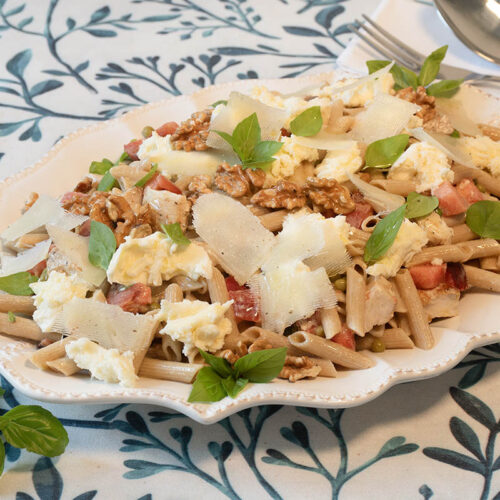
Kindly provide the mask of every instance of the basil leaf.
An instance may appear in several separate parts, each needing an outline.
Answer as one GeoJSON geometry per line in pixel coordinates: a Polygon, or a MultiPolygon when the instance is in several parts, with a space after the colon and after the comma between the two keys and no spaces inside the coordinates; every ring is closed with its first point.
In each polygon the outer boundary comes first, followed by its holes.
{"type": "Polygon", "coordinates": [[[404,152],[409,140],[409,135],[405,134],[398,135],[376,141],[368,145],[365,155],[365,159],[366,167],[380,167],[385,168],[391,166],[399,157],[404,152]]]}
{"type": "Polygon", "coordinates": [[[406,205],[406,209],[405,216],[410,219],[412,219],[425,216],[433,212],[439,205],[439,201],[437,197],[433,196],[425,196],[415,192],[412,192],[408,194],[406,205]]]}
{"type": "Polygon", "coordinates": [[[116,239],[110,228],[104,224],[91,219],[91,224],[88,255],[89,261],[95,266],[107,270],[112,257],[117,248],[116,239]]]}
{"type": "Polygon", "coordinates": [[[254,149],[261,139],[261,130],[256,113],[253,113],[239,123],[235,128],[232,135],[233,145],[233,149],[242,161],[251,160],[254,149]]]}
{"type": "Polygon", "coordinates": [[[0,476],[3,474],[5,461],[5,447],[3,442],[0,438],[0,476]]]}
{"type": "Polygon", "coordinates": [[[105,158],[103,158],[101,162],[93,161],[92,161],[89,169],[89,173],[97,174],[102,175],[103,175],[110,170],[109,169],[113,167],[114,165],[109,159],[105,158]]]}
{"type": "Polygon", "coordinates": [[[243,378],[239,378],[236,380],[231,376],[221,380],[222,384],[227,393],[231,398],[235,398],[248,383],[248,380],[243,378]]]}
{"type": "Polygon", "coordinates": [[[366,63],[368,70],[369,74],[371,74],[385,67],[390,64],[390,61],[380,60],[369,60],[371,61],[366,61],[366,63]]]}
{"type": "Polygon", "coordinates": [[[97,188],[97,191],[102,191],[106,192],[111,190],[111,189],[117,185],[117,183],[116,179],[112,176],[110,172],[109,171],[104,174],[104,175],[99,184],[97,188]]]}
{"type": "Polygon", "coordinates": [[[440,65],[446,54],[448,47],[449,46],[445,45],[432,52],[425,60],[421,68],[418,78],[418,83],[425,87],[431,83],[437,76],[439,72],[440,65]]]}
{"type": "Polygon", "coordinates": [[[228,394],[222,384],[222,378],[210,367],[203,367],[198,373],[192,387],[188,400],[188,402],[215,402],[224,398],[228,394]]]}
{"type": "Polygon", "coordinates": [[[148,173],[138,181],[136,182],[135,186],[138,187],[143,187],[154,175],[157,171],[158,170],[158,166],[155,162],[152,166],[152,167],[148,173]]]}
{"type": "Polygon", "coordinates": [[[8,311],[7,316],[8,314],[8,321],[11,323],[15,323],[16,321],[16,317],[12,311],[8,311]]]}
{"type": "Polygon", "coordinates": [[[260,141],[255,147],[252,156],[252,160],[256,162],[274,160],[272,157],[283,147],[283,143],[278,141],[260,141]]]}
{"type": "Polygon", "coordinates": [[[63,453],[69,441],[67,432],[57,418],[52,415],[49,411],[37,405],[21,405],[13,408],[0,417],[0,429],[8,443],[17,448],[22,448],[41,455],[52,457],[59,455],[63,453]]]}
{"type": "Polygon", "coordinates": [[[130,162],[132,160],[126,151],[124,151],[115,163],[115,165],[126,162],[130,162]]]}
{"type": "Polygon", "coordinates": [[[312,106],[301,113],[290,122],[290,129],[293,134],[297,136],[303,136],[307,137],[316,135],[321,130],[323,123],[320,106],[312,106]]]}
{"type": "Polygon", "coordinates": [[[33,290],[29,287],[29,284],[37,282],[38,278],[34,276],[27,272],[20,272],[8,276],[0,277],[0,289],[12,295],[16,295],[27,296],[34,294],[33,290]]]}
{"type": "Polygon", "coordinates": [[[484,200],[472,204],[468,209],[466,213],[466,224],[471,230],[483,238],[487,238],[500,239],[500,201],[484,200]]]}
{"type": "Polygon", "coordinates": [[[393,244],[405,216],[406,203],[389,214],[379,222],[377,224],[366,244],[364,254],[364,259],[367,263],[377,260],[383,256],[393,244]]]}
{"type": "Polygon", "coordinates": [[[215,107],[221,104],[226,105],[227,105],[228,101],[226,100],[218,100],[211,104],[210,103],[210,107],[216,108],[215,107]]]}
{"type": "Polygon", "coordinates": [[[460,138],[461,137],[460,132],[456,129],[455,128],[451,134],[450,135],[449,133],[450,137],[456,138],[460,138]]]}
{"type": "Polygon", "coordinates": [[[431,96],[437,97],[450,98],[454,96],[458,91],[460,86],[463,82],[463,78],[458,80],[443,80],[427,87],[427,94],[431,96]]]}
{"type": "Polygon", "coordinates": [[[223,358],[215,356],[200,349],[198,350],[207,363],[216,371],[218,375],[225,378],[231,376],[232,376],[233,372],[231,366],[227,360],[223,358]]]}
{"type": "Polygon", "coordinates": [[[187,246],[192,242],[185,236],[179,223],[173,223],[171,224],[161,224],[162,231],[171,239],[174,244],[181,246],[187,246]]]}
{"type": "Polygon", "coordinates": [[[412,71],[404,67],[394,64],[390,71],[394,78],[395,82],[394,89],[397,90],[403,89],[409,87],[416,89],[418,85],[418,78],[416,74],[412,71]]]}
{"type": "Polygon", "coordinates": [[[284,365],[287,348],[276,348],[274,349],[268,349],[247,354],[236,361],[234,368],[238,378],[242,377],[252,382],[261,383],[265,383],[275,378],[280,372],[284,365]]]}

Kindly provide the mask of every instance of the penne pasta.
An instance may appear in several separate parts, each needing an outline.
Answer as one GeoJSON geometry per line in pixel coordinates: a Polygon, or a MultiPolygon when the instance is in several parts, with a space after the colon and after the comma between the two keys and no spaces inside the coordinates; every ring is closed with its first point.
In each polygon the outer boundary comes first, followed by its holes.
{"type": "Polygon", "coordinates": [[[495,292],[500,292],[500,274],[489,271],[475,267],[467,265],[464,266],[467,278],[468,285],[472,287],[476,287],[495,292]]]}
{"type": "Polygon", "coordinates": [[[444,262],[464,262],[471,259],[473,254],[473,248],[464,246],[460,246],[458,245],[443,245],[425,248],[411,259],[406,265],[406,267],[410,267],[421,264],[430,262],[436,259],[442,260],[444,262]]]}
{"type": "Polygon", "coordinates": [[[451,242],[455,244],[456,243],[463,242],[479,238],[479,236],[474,233],[466,224],[460,224],[453,227],[453,234],[451,242]]]}
{"type": "Polygon", "coordinates": [[[265,329],[255,326],[247,329],[241,333],[241,341],[246,344],[250,345],[258,341],[273,348],[287,347],[287,354],[294,356],[301,356],[305,354],[304,352],[291,345],[288,339],[290,338],[265,329]]]}
{"type": "Polygon", "coordinates": [[[378,179],[370,181],[370,184],[383,189],[388,192],[399,195],[406,196],[411,192],[416,191],[416,184],[410,181],[405,180],[387,179],[378,179]]]}
{"type": "Polygon", "coordinates": [[[40,341],[48,335],[42,332],[40,328],[33,320],[17,316],[15,322],[10,322],[8,314],[4,313],[0,313],[0,332],[7,335],[35,341],[40,341]]]}
{"type": "Polygon", "coordinates": [[[486,191],[496,196],[500,196],[500,180],[480,168],[469,167],[455,162],[452,168],[456,175],[458,180],[465,178],[470,178],[477,181],[486,191]]]}
{"type": "Polygon", "coordinates": [[[493,271],[498,271],[500,270],[499,265],[499,257],[495,256],[491,256],[489,257],[484,257],[480,259],[480,267],[483,269],[493,271]]]}
{"type": "Polygon", "coordinates": [[[281,229],[285,218],[289,212],[286,210],[277,210],[279,211],[270,212],[259,216],[260,221],[265,228],[271,231],[277,231],[281,229]]]}
{"type": "Polygon", "coordinates": [[[50,369],[55,372],[63,374],[65,376],[70,376],[81,371],[81,370],[72,359],[71,359],[66,356],[65,356],[52,360],[46,361],[46,367],[50,369]]]}
{"type": "MultiPolygon", "coordinates": [[[[382,335],[378,337],[380,341],[382,341],[386,349],[411,349],[415,347],[414,343],[404,330],[396,328],[385,329],[382,335]]],[[[370,350],[375,339],[375,337],[370,333],[364,337],[356,339],[356,345],[359,350],[370,350]]]]}
{"type": "Polygon", "coordinates": [[[324,330],[325,338],[330,339],[340,332],[342,328],[341,321],[336,307],[328,309],[321,309],[320,314],[321,324],[324,330]]]}
{"type": "Polygon", "coordinates": [[[414,342],[417,347],[428,350],[433,347],[434,343],[433,335],[428,323],[427,316],[423,308],[419,295],[408,269],[403,269],[396,275],[395,279],[399,292],[405,303],[408,311],[407,316],[414,342]]]}
{"type": "Polygon", "coordinates": [[[37,244],[48,239],[49,235],[46,233],[29,233],[22,236],[16,240],[15,245],[17,249],[23,250],[31,248],[37,244]]]}
{"type": "Polygon", "coordinates": [[[471,252],[470,256],[467,260],[485,257],[494,256],[500,256],[500,243],[493,239],[489,238],[487,239],[481,239],[459,243],[458,242],[457,246],[471,252]]]}
{"type": "Polygon", "coordinates": [[[150,358],[145,358],[141,365],[139,372],[139,376],[149,378],[174,381],[186,383],[191,383],[195,380],[196,375],[203,366],[202,364],[183,363],[171,361],[166,361],[150,358]]]}
{"type": "Polygon", "coordinates": [[[0,312],[8,312],[19,313],[23,314],[32,315],[35,310],[34,302],[32,298],[28,296],[18,296],[0,293],[0,312]]]}
{"type": "Polygon", "coordinates": [[[49,368],[47,362],[62,358],[66,356],[66,352],[65,348],[68,343],[76,339],[69,337],[65,338],[60,340],[38,350],[31,354],[30,359],[32,363],[36,366],[41,369],[45,369],[49,368]]]}
{"type": "Polygon", "coordinates": [[[363,271],[360,272],[360,266],[355,265],[348,268],[346,272],[347,287],[346,288],[346,322],[348,327],[359,335],[363,336],[365,333],[365,308],[364,299],[366,291],[365,275],[363,271]]]}
{"type": "Polygon", "coordinates": [[[316,365],[318,365],[321,369],[319,376],[321,376],[331,378],[336,378],[337,374],[337,371],[332,361],[319,358],[311,358],[316,365]]]}

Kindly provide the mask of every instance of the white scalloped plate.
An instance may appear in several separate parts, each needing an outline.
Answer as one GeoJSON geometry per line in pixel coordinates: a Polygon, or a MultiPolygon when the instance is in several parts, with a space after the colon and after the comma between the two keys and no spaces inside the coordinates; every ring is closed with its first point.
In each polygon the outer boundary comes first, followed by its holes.
{"type": "MultiPolygon", "coordinates": [[[[79,376],[65,377],[36,369],[27,359],[33,345],[0,335],[0,371],[18,390],[35,399],[57,403],[98,403],[127,402],[157,404],[179,411],[199,422],[207,424],[216,422],[231,414],[248,407],[266,404],[282,404],[334,408],[354,406],[368,402],[384,392],[394,384],[436,376],[452,368],[473,348],[500,341],[497,312],[500,306],[500,296],[486,293],[468,293],[461,302],[461,317],[440,323],[438,328],[433,328],[437,345],[431,350],[395,350],[376,355],[368,353],[376,362],[373,368],[360,371],[341,371],[336,379],[320,378],[302,381],[292,384],[278,379],[268,384],[253,384],[242,392],[235,400],[228,398],[214,404],[193,404],[186,402],[191,387],[185,384],[141,378],[136,388],[128,389],[79,376]]],[[[18,217],[24,200],[31,191],[57,196],[72,188],[86,171],[91,161],[97,158],[119,156],[122,145],[138,134],[145,124],[158,125],[170,120],[180,121],[193,112],[227,96],[231,90],[247,91],[256,84],[255,80],[230,83],[204,89],[191,96],[180,96],[141,107],[119,118],[82,129],[61,140],[47,155],[34,165],[0,184],[0,208],[2,228],[18,217]]],[[[310,85],[328,81],[334,76],[331,72],[294,79],[260,81],[268,87],[288,93],[310,85]]]]}

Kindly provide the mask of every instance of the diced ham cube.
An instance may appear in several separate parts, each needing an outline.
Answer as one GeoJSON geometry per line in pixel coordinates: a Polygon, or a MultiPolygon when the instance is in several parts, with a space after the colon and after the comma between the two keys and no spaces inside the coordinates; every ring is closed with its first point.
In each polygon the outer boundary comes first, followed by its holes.
{"type": "Polygon", "coordinates": [[[410,267],[409,270],[415,285],[417,289],[427,290],[435,288],[445,280],[446,264],[439,265],[435,265],[428,263],[410,267]]]}
{"type": "Polygon", "coordinates": [[[331,339],[332,341],[350,349],[355,350],[356,346],[355,341],[355,332],[347,327],[345,324],[343,324],[341,332],[336,335],[331,339]]]}
{"type": "Polygon", "coordinates": [[[225,278],[225,280],[226,286],[228,291],[232,291],[245,290],[246,288],[247,287],[241,285],[237,282],[233,276],[229,276],[225,278]]]}
{"type": "Polygon", "coordinates": [[[167,122],[162,125],[156,129],[156,132],[159,136],[164,137],[168,135],[170,135],[174,133],[178,127],[177,123],[173,121],[169,122],[167,122]]]}
{"type": "Polygon", "coordinates": [[[140,283],[136,283],[131,286],[124,289],[116,285],[112,285],[107,297],[107,302],[110,304],[118,305],[125,311],[133,313],[145,313],[152,301],[152,295],[151,288],[148,286],[140,283]]]}
{"type": "Polygon", "coordinates": [[[449,262],[447,265],[446,273],[444,279],[445,282],[448,286],[453,287],[463,292],[468,286],[466,273],[463,265],[460,263],[449,262]]]}
{"type": "Polygon", "coordinates": [[[471,204],[484,199],[484,197],[480,190],[476,186],[472,179],[464,178],[457,184],[456,188],[462,197],[466,199],[469,204],[471,204]]]}
{"type": "Polygon", "coordinates": [[[127,153],[131,160],[136,161],[139,159],[137,155],[139,149],[143,141],[138,139],[134,139],[128,143],[124,145],[124,151],[127,153]]]}
{"type": "Polygon", "coordinates": [[[346,216],[346,222],[355,228],[360,229],[363,222],[366,218],[374,213],[374,211],[372,207],[369,203],[365,202],[356,202],[354,211],[350,213],[346,216]]]}
{"type": "Polygon", "coordinates": [[[182,194],[182,191],[173,183],[164,176],[157,173],[144,185],[154,190],[164,190],[169,191],[176,194],[182,194]]]}
{"type": "Polygon", "coordinates": [[[79,227],[78,234],[81,236],[87,237],[90,236],[91,223],[91,219],[88,219],[79,227]]]}
{"type": "Polygon", "coordinates": [[[233,307],[235,317],[237,321],[243,321],[260,322],[260,305],[256,296],[252,294],[250,289],[244,286],[239,285],[237,281],[231,275],[225,279],[230,299],[234,300],[233,307]]]}
{"type": "Polygon", "coordinates": [[[449,181],[445,181],[436,188],[433,193],[439,199],[439,206],[444,216],[458,215],[466,211],[469,205],[467,201],[449,181]]]}
{"type": "Polygon", "coordinates": [[[41,276],[42,272],[46,269],[47,263],[47,259],[45,259],[39,263],[29,270],[27,271],[34,276],[39,277],[41,276]]]}

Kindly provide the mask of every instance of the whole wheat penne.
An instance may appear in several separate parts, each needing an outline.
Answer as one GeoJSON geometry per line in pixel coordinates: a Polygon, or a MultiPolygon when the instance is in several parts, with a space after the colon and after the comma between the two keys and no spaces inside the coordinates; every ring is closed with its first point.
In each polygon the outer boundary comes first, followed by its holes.
{"type": "Polygon", "coordinates": [[[280,210],[261,215],[259,217],[261,224],[267,229],[271,231],[277,231],[281,229],[285,218],[289,212],[286,210],[280,210]]]}
{"type": "Polygon", "coordinates": [[[365,295],[366,287],[364,272],[357,266],[352,266],[347,269],[346,274],[347,285],[346,286],[346,320],[347,326],[358,334],[362,336],[365,334],[365,303],[364,299],[365,295]]]}
{"type": "Polygon", "coordinates": [[[500,259],[496,256],[491,256],[487,257],[484,257],[480,259],[480,267],[483,269],[492,271],[496,271],[500,270],[498,264],[498,259],[500,259]]]}
{"type": "MultiPolygon", "coordinates": [[[[397,328],[391,328],[385,330],[383,334],[379,339],[384,345],[386,349],[411,349],[415,347],[414,343],[404,330],[397,328]]],[[[356,339],[356,345],[359,350],[371,349],[373,343],[375,339],[374,335],[368,334],[365,337],[356,339]]]]}
{"type": "Polygon", "coordinates": [[[465,223],[465,213],[464,213],[452,216],[443,216],[442,219],[448,227],[454,227],[461,224],[465,223]]]}
{"type": "Polygon", "coordinates": [[[17,296],[4,293],[0,293],[0,312],[9,312],[25,314],[30,315],[35,311],[35,307],[32,298],[27,296],[17,296]]]}
{"type": "Polygon", "coordinates": [[[433,347],[434,343],[434,338],[431,330],[429,326],[427,316],[422,305],[421,300],[410,273],[406,268],[396,274],[395,280],[401,295],[406,304],[408,310],[407,315],[411,330],[412,335],[416,346],[423,349],[429,349],[433,347]]]}
{"type": "Polygon", "coordinates": [[[370,181],[370,184],[383,189],[388,192],[395,194],[401,195],[406,197],[411,192],[416,191],[416,184],[412,182],[408,181],[399,180],[393,179],[378,179],[370,181]]]}
{"type": "Polygon", "coordinates": [[[488,173],[481,169],[477,168],[469,167],[455,162],[452,168],[456,175],[456,180],[467,177],[471,178],[477,181],[477,183],[484,187],[486,191],[496,196],[500,196],[500,180],[488,173]]]}
{"type": "MultiPolygon", "coordinates": [[[[213,269],[212,278],[207,280],[208,290],[212,304],[216,302],[224,303],[230,300],[230,299],[225,280],[221,272],[214,265],[213,269]]],[[[232,331],[224,338],[224,348],[234,349],[237,345],[240,336],[237,324],[235,319],[233,307],[230,307],[226,313],[226,317],[231,321],[232,327],[232,331]]]]}
{"type": "MultiPolygon", "coordinates": [[[[162,350],[167,361],[176,361],[180,362],[182,358],[182,344],[180,341],[172,339],[169,335],[161,335],[162,345],[162,350]]],[[[169,302],[181,302],[184,296],[182,289],[177,283],[171,283],[164,292],[165,300],[169,302]]]]}
{"type": "Polygon", "coordinates": [[[14,322],[10,322],[8,314],[4,313],[0,313],[0,332],[7,335],[31,340],[36,341],[42,340],[47,335],[42,332],[39,326],[33,320],[21,317],[16,317],[14,322]]]}
{"type": "Polygon", "coordinates": [[[475,233],[465,224],[460,224],[453,227],[452,243],[457,243],[472,240],[480,237],[475,233]]]}
{"type": "Polygon", "coordinates": [[[205,362],[204,358],[203,357],[200,353],[198,348],[194,347],[188,351],[186,356],[190,364],[204,364],[205,362]]]}
{"type": "Polygon", "coordinates": [[[14,246],[18,249],[23,250],[28,249],[43,241],[47,240],[50,236],[46,233],[30,233],[22,236],[17,239],[14,246]]]}
{"type": "Polygon", "coordinates": [[[473,249],[469,247],[465,247],[457,245],[443,245],[424,248],[409,261],[405,266],[410,267],[429,262],[435,259],[439,259],[445,262],[464,262],[470,259],[473,253],[473,249]]]}
{"type": "Polygon", "coordinates": [[[164,293],[165,300],[168,302],[181,302],[183,299],[183,292],[181,287],[176,283],[171,283],[173,284],[168,285],[164,293]]]}
{"type": "Polygon", "coordinates": [[[471,254],[467,260],[491,256],[496,256],[500,255],[500,244],[496,240],[489,238],[484,239],[480,239],[471,241],[467,241],[463,242],[457,244],[458,247],[470,250],[471,254]]]}
{"type": "Polygon", "coordinates": [[[397,327],[406,333],[407,337],[411,335],[411,330],[408,318],[408,315],[403,313],[396,313],[395,318],[396,316],[397,327]]]}
{"type": "Polygon", "coordinates": [[[324,330],[325,338],[330,339],[340,332],[342,327],[338,312],[336,307],[328,309],[320,309],[320,316],[321,324],[324,330]]]}
{"type": "Polygon", "coordinates": [[[468,284],[473,287],[476,287],[496,292],[500,292],[500,274],[489,271],[475,267],[467,265],[464,266],[467,278],[468,284]]]}
{"type": "Polygon", "coordinates": [[[374,364],[371,359],[363,355],[334,342],[332,342],[323,338],[303,331],[299,331],[292,334],[288,337],[290,344],[308,353],[323,359],[328,359],[334,363],[348,368],[359,369],[371,368],[374,364]]]}
{"type": "Polygon", "coordinates": [[[47,369],[48,367],[47,362],[55,360],[66,356],[66,352],[65,347],[68,343],[76,339],[71,337],[67,337],[59,341],[55,342],[32,353],[30,357],[31,362],[36,366],[41,369],[47,369]]]}
{"type": "Polygon", "coordinates": [[[242,332],[240,337],[241,341],[248,345],[250,345],[257,341],[261,341],[263,344],[271,346],[273,348],[287,347],[287,354],[294,356],[303,356],[305,353],[291,345],[288,341],[289,337],[267,330],[257,326],[253,326],[242,332]]]}
{"type": "Polygon", "coordinates": [[[337,376],[337,372],[334,365],[332,361],[320,358],[311,358],[315,364],[319,366],[321,369],[319,376],[334,378],[337,376]]]}
{"type": "Polygon", "coordinates": [[[46,362],[46,367],[54,371],[62,374],[66,376],[70,376],[81,371],[74,361],[66,356],[55,359],[46,362]]]}
{"type": "Polygon", "coordinates": [[[174,381],[186,383],[192,383],[198,372],[203,366],[202,364],[181,363],[179,362],[160,360],[146,357],[142,363],[139,372],[139,376],[149,378],[174,381]]]}

